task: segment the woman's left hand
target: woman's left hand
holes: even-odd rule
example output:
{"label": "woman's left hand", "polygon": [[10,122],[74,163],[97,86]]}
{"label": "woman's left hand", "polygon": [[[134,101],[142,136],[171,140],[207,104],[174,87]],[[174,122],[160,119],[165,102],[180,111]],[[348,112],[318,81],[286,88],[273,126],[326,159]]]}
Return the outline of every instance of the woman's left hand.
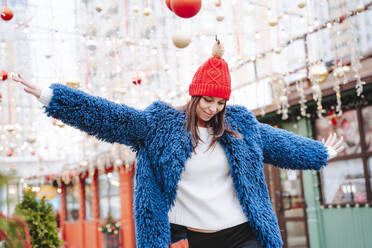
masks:
{"label": "woman's left hand", "polygon": [[336,133],[332,133],[334,134],[330,134],[326,140],[322,139],[322,143],[326,146],[331,148],[335,150],[338,154],[344,150],[344,146],[342,145],[343,141],[343,136],[342,136],[339,138],[338,139]]}

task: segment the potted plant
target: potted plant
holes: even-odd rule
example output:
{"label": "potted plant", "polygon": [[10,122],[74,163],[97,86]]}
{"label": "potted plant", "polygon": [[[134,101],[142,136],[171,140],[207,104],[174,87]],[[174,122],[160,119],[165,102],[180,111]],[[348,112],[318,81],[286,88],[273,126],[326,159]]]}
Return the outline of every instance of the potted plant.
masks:
{"label": "potted plant", "polygon": [[98,229],[99,231],[103,233],[105,246],[107,248],[116,248],[120,247],[120,222],[116,221],[111,217],[113,216],[109,216],[106,220]]}

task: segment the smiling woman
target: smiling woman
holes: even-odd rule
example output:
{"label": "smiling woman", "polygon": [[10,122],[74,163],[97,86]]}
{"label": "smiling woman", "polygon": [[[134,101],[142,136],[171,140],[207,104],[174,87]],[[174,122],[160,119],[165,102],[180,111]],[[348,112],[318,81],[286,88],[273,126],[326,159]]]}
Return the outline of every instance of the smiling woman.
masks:
{"label": "smiling woman", "polygon": [[[144,110],[138,110],[123,104],[119,104],[58,84],[53,84],[47,89],[43,91],[19,78],[14,79],[26,86],[26,92],[34,95],[43,103],[47,114],[100,139],[111,143],[115,142],[129,146],[137,152],[135,199],[134,205],[135,213],[137,247],[142,248],[188,247],[193,248],[278,248],[283,246],[276,216],[272,208],[264,176],[263,163],[269,163],[285,169],[309,169],[318,170],[327,164],[330,149],[336,153],[342,150],[334,135],[324,143],[302,137],[258,122],[254,115],[243,106],[225,106],[231,95],[231,80],[228,65],[222,57],[224,48],[217,40],[211,57],[196,71],[189,89],[191,99],[181,111],[163,102],[155,102]],[[102,195],[99,202],[105,202]]]}

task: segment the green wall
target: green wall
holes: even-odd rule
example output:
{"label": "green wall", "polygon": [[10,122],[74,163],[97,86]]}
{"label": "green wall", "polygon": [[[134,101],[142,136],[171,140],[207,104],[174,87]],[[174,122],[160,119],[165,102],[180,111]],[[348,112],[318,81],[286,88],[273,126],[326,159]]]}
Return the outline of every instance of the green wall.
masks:
{"label": "green wall", "polygon": [[[320,198],[318,184],[318,179],[316,173],[312,171],[303,171],[303,179],[305,200],[307,205],[306,211],[309,234],[310,248],[372,248],[372,207],[346,208],[320,208]],[[312,137],[312,132],[310,120],[301,119],[301,121],[281,123],[282,128],[308,137]]]}

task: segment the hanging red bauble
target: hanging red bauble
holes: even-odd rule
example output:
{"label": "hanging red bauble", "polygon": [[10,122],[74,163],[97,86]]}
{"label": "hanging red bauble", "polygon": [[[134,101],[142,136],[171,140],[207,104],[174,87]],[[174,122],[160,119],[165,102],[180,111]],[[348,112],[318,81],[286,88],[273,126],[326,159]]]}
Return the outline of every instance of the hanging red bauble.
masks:
{"label": "hanging red bauble", "polygon": [[10,148],[7,152],[7,154],[5,154],[9,157],[12,157],[14,153],[14,149],[12,148]]}
{"label": "hanging red bauble", "polygon": [[1,18],[6,21],[8,21],[12,19],[13,17],[13,13],[11,9],[5,7],[5,8],[2,9],[1,14]]}
{"label": "hanging red bauble", "polygon": [[171,5],[170,1],[172,0],[165,0],[166,2],[167,7],[173,12],[172,7],[171,9]]}
{"label": "hanging red bauble", "polygon": [[132,83],[135,85],[140,85],[142,80],[140,79],[142,78],[133,78]]}
{"label": "hanging red bauble", "polygon": [[1,80],[5,81],[8,77],[8,73],[4,70],[1,70],[0,72],[0,76]]}
{"label": "hanging red bauble", "polygon": [[180,17],[185,18],[190,18],[194,16],[200,11],[201,7],[201,0],[170,0],[170,5],[174,13]]}
{"label": "hanging red bauble", "polygon": [[336,126],[337,125],[337,121],[336,118],[331,118],[331,122],[333,126]]}

